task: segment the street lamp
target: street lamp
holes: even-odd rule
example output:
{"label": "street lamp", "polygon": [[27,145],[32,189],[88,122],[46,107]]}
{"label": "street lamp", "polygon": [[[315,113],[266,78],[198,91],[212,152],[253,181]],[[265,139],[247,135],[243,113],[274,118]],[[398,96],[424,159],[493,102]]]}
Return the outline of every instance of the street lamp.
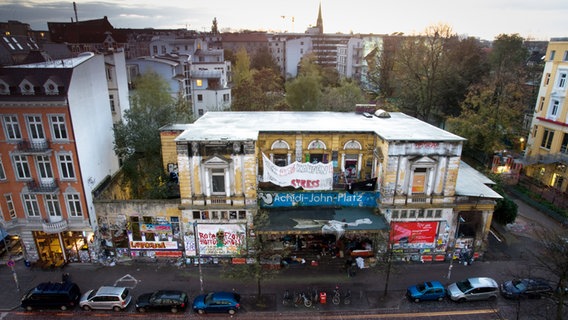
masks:
{"label": "street lamp", "polygon": [[459,237],[459,229],[460,223],[462,223],[466,221],[459,215],[458,214],[457,225],[456,230],[454,236],[454,242],[453,249],[451,252],[450,259],[450,263],[448,271],[447,279],[450,279],[453,266],[454,255],[458,237]]}
{"label": "street lamp", "polygon": [[201,258],[199,244],[199,238],[197,232],[197,221],[194,221],[193,223],[195,242],[196,254],[198,261],[199,278],[200,282],[200,292],[204,294],[203,277],[201,263]]}

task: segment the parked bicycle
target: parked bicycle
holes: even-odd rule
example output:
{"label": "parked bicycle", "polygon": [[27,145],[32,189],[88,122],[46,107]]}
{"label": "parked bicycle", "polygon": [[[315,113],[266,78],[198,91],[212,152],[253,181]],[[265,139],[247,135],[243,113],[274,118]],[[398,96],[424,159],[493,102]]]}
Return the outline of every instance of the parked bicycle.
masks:
{"label": "parked bicycle", "polygon": [[292,304],[294,300],[293,299],[293,295],[288,291],[290,290],[286,290],[283,296],[283,300],[282,301],[283,305],[290,305]]}

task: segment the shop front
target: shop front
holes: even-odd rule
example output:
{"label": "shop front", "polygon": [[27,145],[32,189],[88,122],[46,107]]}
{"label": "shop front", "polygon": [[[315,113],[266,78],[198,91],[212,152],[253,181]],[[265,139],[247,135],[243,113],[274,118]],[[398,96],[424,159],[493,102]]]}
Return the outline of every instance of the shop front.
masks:
{"label": "shop front", "polygon": [[[179,217],[175,217],[131,216],[127,230],[128,246],[131,258],[148,258],[152,259],[159,258],[181,258],[183,254],[183,250],[180,229]],[[117,241],[117,246],[121,243]]]}
{"label": "shop front", "polygon": [[33,231],[34,240],[39,253],[39,262],[42,266],[51,267],[59,267],[65,264],[78,262],[80,263],[91,262],[92,254],[92,248],[90,245],[90,240],[93,239],[93,233],[82,231],[67,231],[59,233],[48,233],[41,231]]}
{"label": "shop front", "polygon": [[196,222],[189,224],[184,237],[185,253],[186,257],[193,257],[194,264],[201,263],[203,264],[235,261],[239,261],[240,258],[246,255],[247,245],[247,231],[245,223],[221,223],[217,224],[205,223],[200,223]]}

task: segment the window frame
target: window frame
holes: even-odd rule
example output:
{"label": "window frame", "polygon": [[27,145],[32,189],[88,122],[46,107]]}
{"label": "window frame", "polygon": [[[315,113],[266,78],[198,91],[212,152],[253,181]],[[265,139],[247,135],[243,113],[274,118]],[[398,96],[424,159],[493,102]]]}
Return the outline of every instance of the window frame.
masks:
{"label": "window frame", "polygon": [[46,194],[44,196],[46,211],[49,217],[62,217],[62,212],[60,204],[58,195],[56,194]]}
{"label": "window frame", "polygon": [[69,141],[68,131],[64,114],[50,114],[48,116],[50,125],[51,133],[51,139],[54,141]]}
{"label": "window frame", "polygon": [[545,128],[543,132],[543,136],[541,142],[541,146],[539,147],[550,150],[551,146],[552,146],[552,142],[554,138],[554,130],[552,130]]}
{"label": "window frame", "polygon": [[21,193],[22,202],[26,215],[29,218],[39,218],[41,217],[41,213],[38,200],[37,195],[29,193],[23,193],[22,195]]}
{"label": "window frame", "polygon": [[9,215],[12,220],[18,219],[17,218],[17,214],[15,208],[13,199],[12,194],[4,194],[4,196],[8,210]]}
{"label": "window frame", "polygon": [[18,180],[31,180],[32,178],[31,173],[31,169],[27,156],[20,154],[13,154],[12,156],[12,160],[14,168],[14,173],[17,181]]}
{"label": "window frame", "polygon": [[37,155],[36,158],[37,173],[40,179],[53,179],[54,177],[53,168],[52,170],[51,160],[49,156],[43,155]]}
{"label": "window frame", "polygon": [[45,132],[44,127],[43,120],[40,114],[30,114],[25,116],[26,120],[26,123],[28,131],[29,139],[33,141],[42,141],[46,140]]}
{"label": "window frame", "polygon": [[5,115],[2,117],[3,121],[3,125],[5,133],[6,138],[9,142],[12,141],[21,141],[22,139],[22,134],[21,129],[17,115]]}
{"label": "window frame", "polygon": [[1,156],[0,154],[0,181],[6,181],[7,179],[6,173]]}
{"label": "window frame", "polygon": [[83,216],[83,211],[82,204],[80,198],[80,194],[76,192],[68,192],[64,194],[66,207],[68,213],[68,217],[71,218],[82,218]]}
{"label": "window frame", "polygon": [[[76,177],[74,165],[73,156],[71,152],[62,152],[57,154],[57,159],[60,179],[69,181],[72,180],[76,180]],[[63,156],[66,159],[62,159]]]}

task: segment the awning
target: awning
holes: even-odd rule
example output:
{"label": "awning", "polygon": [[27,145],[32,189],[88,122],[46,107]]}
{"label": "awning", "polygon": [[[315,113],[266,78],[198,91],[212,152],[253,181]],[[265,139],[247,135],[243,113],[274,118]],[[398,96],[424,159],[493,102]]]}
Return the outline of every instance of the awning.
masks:
{"label": "awning", "polygon": [[299,208],[291,208],[267,209],[269,213],[268,224],[257,229],[257,233],[262,234],[299,234],[322,233],[341,234],[345,232],[376,232],[388,229],[388,224],[382,215],[375,214],[373,208],[354,208],[356,207],[334,208],[297,207]]}

